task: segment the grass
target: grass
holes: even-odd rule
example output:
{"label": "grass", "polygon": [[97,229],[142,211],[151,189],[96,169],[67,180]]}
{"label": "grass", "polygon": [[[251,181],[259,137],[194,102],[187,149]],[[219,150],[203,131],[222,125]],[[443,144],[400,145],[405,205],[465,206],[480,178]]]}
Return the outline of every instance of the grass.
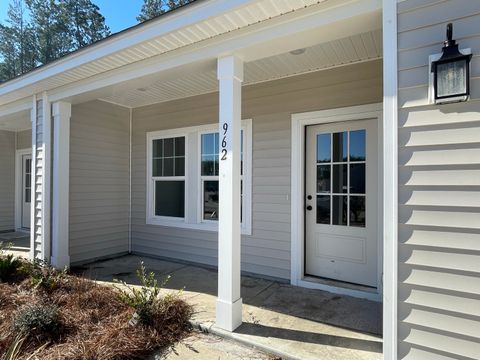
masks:
{"label": "grass", "polygon": [[[0,359],[6,358],[8,351],[14,347],[19,347],[17,359],[29,359],[34,352],[35,358],[47,360],[52,359],[100,359],[104,360],[141,359],[158,350],[168,347],[185,337],[190,330],[188,321],[192,314],[192,308],[177,296],[156,294],[156,304],[151,313],[150,322],[134,321],[137,309],[125,300],[125,291],[114,287],[101,285],[87,279],[71,275],[65,272],[56,272],[39,264],[32,264],[22,260],[22,264],[10,278],[0,283]],[[147,287],[143,291],[153,291]]]}

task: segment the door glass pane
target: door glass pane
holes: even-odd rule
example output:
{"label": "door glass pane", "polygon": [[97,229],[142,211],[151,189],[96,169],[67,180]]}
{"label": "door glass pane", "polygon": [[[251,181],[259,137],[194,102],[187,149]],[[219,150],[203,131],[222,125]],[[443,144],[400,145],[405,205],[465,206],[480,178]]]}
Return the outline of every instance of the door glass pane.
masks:
{"label": "door glass pane", "polygon": [[158,216],[177,217],[184,218],[185,189],[185,181],[155,181],[155,215]]}
{"label": "door glass pane", "polygon": [[365,227],[366,221],[365,201],[365,197],[357,196],[350,196],[350,226]]}
{"label": "door glass pane", "polygon": [[333,136],[333,162],[343,162],[347,161],[348,136],[346,131],[341,133],[334,133]]}
{"label": "door glass pane", "polygon": [[317,165],[317,193],[331,192],[330,191],[330,173],[331,165]]}
{"label": "door glass pane", "polygon": [[347,196],[336,196],[334,195],[332,200],[333,203],[332,222],[333,225],[347,225]]}
{"label": "door glass pane", "polygon": [[317,162],[320,163],[326,162],[330,162],[331,158],[331,135],[329,134],[320,134],[318,135],[317,136]]}
{"label": "door glass pane", "polygon": [[320,195],[318,196],[317,197],[317,224],[330,224],[330,196]]}
{"label": "door glass pane", "polygon": [[25,203],[30,203],[31,201],[31,190],[30,188],[26,188],[25,191]]}
{"label": "door glass pane", "polygon": [[347,165],[343,164],[341,165],[333,165],[333,192],[336,193],[347,193]]}
{"label": "door glass pane", "polygon": [[365,147],[366,139],[366,130],[358,130],[356,131],[350,131],[350,161],[365,161],[366,157],[366,145]]}
{"label": "door glass pane", "polygon": [[219,181],[204,181],[204,212],[203,216],[204,220],[218,220],[219,195]]}
{"label": "door glass pane", "polygon": [[359,164],[351,164],[350,167],[350,193],[357,194],[365,194],[365,165],[366,164],[363,163]]}
{"label": "door glass pane", "polygon": [[214,176],[215,174],[215,155],[203,155],[202,158],[202,175],[207,176]]}

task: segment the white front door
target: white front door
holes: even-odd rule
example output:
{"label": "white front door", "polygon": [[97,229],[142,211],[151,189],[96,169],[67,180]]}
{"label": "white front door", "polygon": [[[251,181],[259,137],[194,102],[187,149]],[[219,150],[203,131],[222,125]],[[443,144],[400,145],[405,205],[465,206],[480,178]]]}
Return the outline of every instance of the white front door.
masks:
{"label": "white front door", "polygon": [[377,177],[377,119],[308,126],[306,132],[305,186],[306,192],[305,235],[305,274],[329,279],[375,287],[377,286],[377,215],[377,194],[378,190]]}
{"label": "white front door", "polygon": [[31,155],[23,155],[22,158],[22,222],[21,224],[22,228],[30,228],[30,224],[31,214],[30,210],[31,200],[31,182],[32,164],[32,160]]}

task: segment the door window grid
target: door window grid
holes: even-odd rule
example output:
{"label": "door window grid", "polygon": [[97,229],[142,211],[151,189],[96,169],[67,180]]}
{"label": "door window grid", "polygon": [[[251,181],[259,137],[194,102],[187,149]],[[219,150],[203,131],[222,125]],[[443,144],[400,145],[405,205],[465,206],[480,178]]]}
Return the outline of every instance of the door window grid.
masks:
{"label": "door window grid", "polygon": [[25,168],[24,189],[24,202],[26,203],[30,203],[31,201],[31,160],[32,159],[29,158],[25,159]]}
{"label": "door window grid", "polygon": [[[365,181],[366,171],[366,130],[354,130],[341,133],[327,133],[317,134],[317,159],[316,163],[317,169],[316,193],[317,199],[317,223],[322,224],[364,227],[366,226],[366,185]],[[351,133],[363,133],[363,160],[351,160]],[[356,165],[363,165],[363,171],[364,183],[362,192],[352,192],[351,177],[351,168]],[[363,209],[364,215],[363,220],[358,223],[351,221],[351,202],[357,202],[361,199],[363,200]],[[334,153],[334,139],[337,134],[340,134],[346,142],[346,146],[342,142],[342,156],[338,156],[338,152]],[[329,147],[329,157],[321,159],[319,154],[326,149],[320,141],[327,139],[326,135],[328,135]],[[323,170],[328,170],[328,177],[329,183],[325,184],[322,180],[321,190],[319,186],[320,180],[320,176],[319,168],[323,168]],[[335,209],[339,209],[343,205],[341,211],[343,215],[341,220],[334,221]],[[342,183],[346,181],[346,187],[342,185],[342,191],[333,191],[339,189],[337,181],[342,177]],[[340,169],[346,169],[346,175],[344,171],[340,172],[341,176],[335,177],[335,168]],[[322,201],[327,201],[329,204],[329,209],[318,205]],[[335,160],[335,155],[342,159],[342,161]],[[324,221],[326,216],[329,217],[328,222]],[[323,217],[324,220],[318,220]],[[338,200],[342,200],[341,204]]]}

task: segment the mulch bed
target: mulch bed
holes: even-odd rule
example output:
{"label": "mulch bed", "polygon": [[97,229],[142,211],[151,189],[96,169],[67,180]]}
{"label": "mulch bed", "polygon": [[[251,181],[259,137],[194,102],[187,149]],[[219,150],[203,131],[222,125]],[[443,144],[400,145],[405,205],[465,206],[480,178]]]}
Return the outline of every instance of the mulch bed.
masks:
{"label": "mulch bed", "polygon": [[18,310],[27,305],[38,304],[57,305],[62,328],[58,336],[47,338],[33,334],[28,335],[22,345],[20,359],[26,359],[37,350],[34,359],[48,360],[53,359],[117,360],[122,359],[143,359],[154,351],[170,346],[188,334],[190,330],[188,321],[192,314],[192,307],[179,298],[172,298],[154,318],[151,325],[132,325],[128,323],[135,311],[119,300],[118,292],[115,288],[97,284],[90,280],[70,275],[66,275],[55,289],[48,291],[33,287],[29,278],[17,279],[10,283],[0,283],[0,360],[18,335],[13,324]]}

